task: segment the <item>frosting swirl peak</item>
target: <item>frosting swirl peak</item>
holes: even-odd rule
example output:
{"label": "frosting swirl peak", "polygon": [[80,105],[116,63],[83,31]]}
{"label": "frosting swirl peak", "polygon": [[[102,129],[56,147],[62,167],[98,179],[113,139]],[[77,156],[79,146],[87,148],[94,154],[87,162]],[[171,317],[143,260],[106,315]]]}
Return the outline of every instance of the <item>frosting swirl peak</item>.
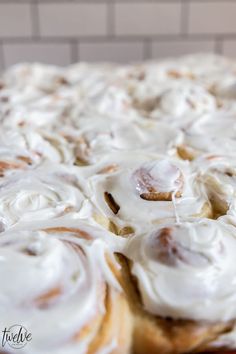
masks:
{"label": "frosting swirl peak", "polygon": [[236,281],[234,256],[236,251],[236,232],[233,227],[217,221],[205,219],[177,224],[173,223],[161,225],[148,234],[132,237],[127,243],[126,254],[133,264],[132,273],[137,277],[140,291],[145,308],[150,312],[157,315],[179,319],[189,319],[211,321],[226,321],[234,319],[236,315],[236,295]]}

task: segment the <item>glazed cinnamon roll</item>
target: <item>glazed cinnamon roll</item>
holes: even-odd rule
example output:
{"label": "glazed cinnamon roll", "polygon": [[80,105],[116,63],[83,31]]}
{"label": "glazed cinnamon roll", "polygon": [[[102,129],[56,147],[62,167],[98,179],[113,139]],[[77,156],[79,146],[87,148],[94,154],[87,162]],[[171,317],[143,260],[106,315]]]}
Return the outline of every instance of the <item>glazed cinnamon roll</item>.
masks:
{"label": "glazed cinnamon roll", "polygon": [[188,162],[159,155],[126,153],[124,154],[112,154],[94,168],[87,169],[87,176],[90,172],[91,177],[86,178],[87,192],[93,202],[103,215],[114,222],[118,227],[118,231],[125,227],[130,227],[136,230],[143,230],[166,219],[175,217],[177,221],[192,216],[204,216],[211,217],[212,211],[210,203],[203,184],[199,181],[197,173]]}
{"label": "glazed cinnamon roll", "polygon": [[185,134],[184,142],[179,148],[179,153],[182,158],[191,160],[205,153],[231,155],[235,153],[236,149],[235,136],[236,138],[235,129],[235,119],[234,115],[227,112],[217,112],[213,114],[207,114],[203,115],[186,129]]}
{"label": "glazed cinnamon roll", "polygon": [[0,93],[1,110],[0,119],[1,125],[11,129],[14,126],[20,127],[24,126],[37,127],[55,127],[64,123],[73,103],[74,91],[69,90],[69,83],[65,76],[65,70],[40,64],[31,65],[27,64],[17,65],[7,71],[3,77],[3,84]]}
{"label": "glazed cinnamon roll", "polygon": [[184,127],[188,122],[195,121],[198,116],[207,112],[214,112],[216,109],[216,105],[215,98],[206,89],[199,85],[190,81],[189,83],[185,83],[185,85],[181,82],[170,80],[170,82],[165,83],[160,86],[155,86],[162,89],[156,92],[152,92],[150,98],[150,91],[147,98],[134,98],[134,104],[142,115],[156,119],[160,119],[166,121],[171,122],[173,126],[177,126]]}
{"label": "glazed cinnamon roll", "polygon": [[0,219],[7,229],[18,222],[27,223],[33,220],[45,220],[72,213],[78,216],[80,211],[83,212],[85,206],[85,215],[89,216],[90,212],[86,199],[80,189],[78,177],[72,170],[71,166],[69,170],[66,166],[44,164],[44,165],[36,169],[19,171],[10,177],[4,180],[1,186],[0,193]]}
{"label": "glazed cinnamon roll", "polygon": [[208,195],[214,210],[215,217],[224,216],[224,215],[234,213],[235,209],[236,178],[236,171],[235,158],[232,156],[207,154],[200,157],[193,162],[199,170],[200,178],[206,187]]}
{"label": "glazed cinnamon roll", "polygon": [[[17,160],[21,160],[22,169],[24,167],[24,163],[32,166],[36,166],[48,160],[56,163],[73,164],[75,159],[73,152],[73,147],[64,139],[62,135],[54,132],[49,132],[45,130],[33,130],[24,128],[20,129],[19,128],[14,130],[8,129],[2,129],[0,133],[0,145],[2,160],[8,160],[8,155],[15,154]],[[10,156],[9,160],[12,160]]]}
{"label": "glazed cinnamon roll", "polygon": [[[108,78],[112,72],[110,68],[106,74],[105,66],[92,67],[83,64],[72,66],[68,68],[62,68],[40,64],[21,64],[9,69],[4,75],[2,79],[2,89],[0,92],[0,99],[3,103],[0,109],[0,122],[5,126],[10,128],[13,126],[30,126],[31,128],[42,127],[54,129],[59,128],[63,125],[67,124],[73,126],[77,125],[78,119],[84,112],[89,110],[94,112],[93,108],[98,95],[104,93],[109,83]],[[95,110],[99,113],[99,107]]]}
{"label": "glazed cinnamon roll", "polygon": [[160,153],[171,155],[177,155],[177,148],[183,141],[183,135],[180,130],[170,127],[167,124],[159,122],[158,123],[152,122],[139,121],[128,122],[112,120],[108,124],[107,119],[97,117],[96,121],[90,117],[86,117],[85,119],[80,121],[80,130],[68,129],[61,132],[61,133],[69,143],[73,145],[74,149],[75,159],[77,165],[87,165],[94,164],[103,157],[113,152],[122,151],[137,151],[137,153],[145,151]]}
{"label": "glazed cinnamon roll", "polygon": [[[116,278],[119,268],[111,251],[101,237],[102,233],[87,224],[77,223],[77,227],[54,226],[50,227],[45,223],[43,228],[39,230],[12,231],[2,234],[0,241],[0,254],[2,264],[0,272],[1,285],[0,310],[0,320],[1,328],[8,328],[14,323],[19,323],[32,333],[32,340],[24,347],[24,353],[36,354],[43,353],[103,353],[129,353],[131,341],[131,328],[132,324],[128,305],[124,294]],[[5,351],[11,353],[11,348],[6,342]]]}
{"label": "glazed cinnamon roll", "polygon": [[135,318],[134,344],[136,353],[169,353],[204,352],[214,350],[232,349],[236,347],[235,324],[236,316],[235,307],[235,275],[234,256],[236,245],[236,228],[222,222],[208,219],[202,219],[179,224],[173,223],[168,223],[155,228],[148,234],[134,236],[128,239],[123,255],[120,259],[123,266],[123,285],[128,294]]}
{"label": "glazed cinnamon roll", "polygon": [[9,177],[13,174],[20,170],[24,170],[30,168],[30,167],[33,163],[33,161],[28,151],[21,149],[20,151],[16,149],[9,148],[8,146],[0,145],[0,184],[2,183],[3,179]]}

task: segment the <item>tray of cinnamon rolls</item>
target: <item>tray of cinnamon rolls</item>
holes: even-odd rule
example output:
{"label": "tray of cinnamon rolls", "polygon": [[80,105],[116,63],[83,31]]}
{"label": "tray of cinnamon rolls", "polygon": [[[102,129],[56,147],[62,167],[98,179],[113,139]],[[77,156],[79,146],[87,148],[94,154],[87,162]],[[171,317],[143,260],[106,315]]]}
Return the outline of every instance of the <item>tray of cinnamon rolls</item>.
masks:
{"label": "tray of cinnamon rolls", "polygon": [[15,65],[2,74],[0,80],[0,334],[0,353],[39,354],[133,354],[236,353],[236,61],[215,55],[198,54],[179,58],[128,65],[78,63],[65,68],[51,66],[38,63]]}

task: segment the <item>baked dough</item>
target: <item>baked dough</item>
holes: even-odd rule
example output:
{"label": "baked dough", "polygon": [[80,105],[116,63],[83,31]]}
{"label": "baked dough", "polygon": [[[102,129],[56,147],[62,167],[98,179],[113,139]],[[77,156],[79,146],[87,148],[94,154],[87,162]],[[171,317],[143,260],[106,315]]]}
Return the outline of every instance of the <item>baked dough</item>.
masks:
{"label": "baked dough", "polygon": [[[79,63],[63,68],[40,64],[19,64],[6,71],[0,78],[0,313],[0,328],[7,328],[18,323],[32,332],[32,341],[24,346],[24,354],[173,354],[219,352],[236,350],[236,224],[235,220],[236,210],[236,61],[210,54],[193,56],[129,65]],[[12,353],[12,348],[7,343],[1,352]]]}

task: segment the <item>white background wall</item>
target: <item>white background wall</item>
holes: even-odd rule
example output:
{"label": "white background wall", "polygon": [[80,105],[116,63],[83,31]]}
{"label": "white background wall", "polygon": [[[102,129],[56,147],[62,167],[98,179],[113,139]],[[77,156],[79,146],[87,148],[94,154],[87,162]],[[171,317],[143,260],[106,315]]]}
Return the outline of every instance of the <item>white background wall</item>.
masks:
{"label": "white background wall", "polygon": [[96,0],[0,0],[0,70],[20,61],[40,61],[64,65],[80,60],[95,61],[111,60],[120,62],[135,61],[172,55],[177,55],[194,52],[210,51],[236,57],[236,0]]}

